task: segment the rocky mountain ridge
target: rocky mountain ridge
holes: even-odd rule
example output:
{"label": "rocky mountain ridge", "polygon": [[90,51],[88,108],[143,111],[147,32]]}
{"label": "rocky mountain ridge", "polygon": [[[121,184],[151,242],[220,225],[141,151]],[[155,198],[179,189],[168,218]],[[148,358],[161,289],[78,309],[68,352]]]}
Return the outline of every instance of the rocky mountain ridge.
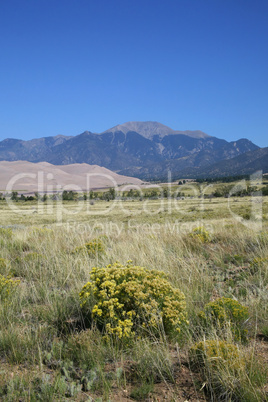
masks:
{"label": "rocky mountain ridge", "polygon": [[176,175],[191,168],[202,169],[224,160],[228,160],[245,153],[259,149],[257,145],[246,139],[231,142],[208,135],[200,131],[181,131],[175,130],[156,122],[130,122],[117,126],[98,134],[87,131],[76,136],[60,136],[39,138],[26,141],[14,139],[7,139],[0,142],[0,160],[12,161],[23,160],[35,163],[45,161],[55,165],[62,165],[78,163],[84,163],[102,166],[121,174],[129,176],[134,176],[144,179],[155,179],[166,174],[168,170],[172,170]]}

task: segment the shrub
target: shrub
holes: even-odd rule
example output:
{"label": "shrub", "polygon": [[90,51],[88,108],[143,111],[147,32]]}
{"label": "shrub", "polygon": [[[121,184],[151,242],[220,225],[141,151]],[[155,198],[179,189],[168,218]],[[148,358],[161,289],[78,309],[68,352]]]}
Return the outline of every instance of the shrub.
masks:
{"label": "shrub", "polygon": [[10,295],[18,285],[21,282],[18,280],[14,280],[9,277],[6,277],[2,275],[0,275],[0,297],[2,301],[8,298]]}
{"label": "shrub", "polygon": [[251,214],[247,212],[242,215],[242,216],[244,220],[250,220],[251,218]]}
{"label": "shrub", "polygon": [[7,273],[5,272],[9,269],[10,263],[10,261],[4,258],[0,258],[0,272]]}
{"label": "shrub", "polygon": [[225,262],[228,263],[228,262],[235,265],[239,266],[244,263],[245,257],[242,255],[237,254],[233,255],[227,254],[225,258]]}
{"label": "shrub", "polygon": [[75,248],[74,253],[86,252],[87,253],[89,257],[95,257],[95,256],[103,254],[105,250],[104,247],[103,243],[101,240],[95,239],[90,242],[87,243],[82,246],[76,247],[76,250]]}
{"label": "shrub", "polygon": [[200,242],[205,243],[210,241],[211,239],[211,237],[208,231],[203,227],[198,227],[194,229],[193,230],[189,235],[191,237],[199,240]]}
{"label": "shrub", "polygon": [[235,345],[219,340],[209,340],[205,341],[201,341],[195,344],[190,350],[190,359],[194,366],[203,369],[208,365],[211,369],[212,367],[215,369],[219,366],[223,366],[227,363],[235,368],[239,368],[240,366],[238,349]]}
{"label": "shrub", "polygon": [[250,271],[253,275],[254,274],[259,271],[259,269],[266,265],[267,267],[268,265],[268,258],[263,258],[257,257],[252,260],[250,264]]}
{"label": "shrub", "polygon": [[252,353],[246,353],[233,344],[218,340],[208,340],[196,343],[189,351],[190,360],[194,368],[200,371],[203,384],[210,395],[210,400],[236,401],[240,402],[262,401],[266,400],[263,390],[259,388],[266,384],[267,376],[267,372],[262,366],[255,361]]}
{"label": "shrub", "polygon": [[226,325],[230,324],[231,329],[236,339],[245,340],[248,331],[244,326],[249,317],[248,308],[242,305],[237,301],[233,299],[223,297],[205,305],[205,309],[199,314],[205,325],[214,325],[220,329],[224,329]]}
{"label": "shrub", "polygon": [[190,350],[189,353],[190,361],[194,369],[200,372],[204,388],[205,385],[205,390],[209,392],[211,400],[222,400],[229,401],[238,399],[233,399],[234,395],[234,388],[237,387],[239,372],[245,368],[245,361],[240,359],[239,350],[235,345],[219,340],[208,340],[196,343]]}
{"label": "shrub", "polygon": [[105,331],[108,336],[114,335],[118,338],[132,338],[136,333],[159,334],[159,329],[164,329],[167,334],[179,333],[182,326],[188,323],[185,310],[186,306],[184,294],[170,284],[165,274],[155,270],[149,270],[138,266],[134,266],[129,262],[124,266],[118,263],[101,268],[93,268],[90,275],[90,281],[82,289],[80,293],[81,306],[83,311],[86,316],[90,315],[100,328]]}

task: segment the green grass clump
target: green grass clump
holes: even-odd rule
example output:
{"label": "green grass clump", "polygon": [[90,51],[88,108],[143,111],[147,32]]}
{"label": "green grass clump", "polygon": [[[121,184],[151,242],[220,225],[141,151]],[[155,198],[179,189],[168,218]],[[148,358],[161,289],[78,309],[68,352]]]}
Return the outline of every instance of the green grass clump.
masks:
{"label": "green grass clump", "polygon": [[259,233],[258,238],[258,242],[259,240],[260,244],[265,246],[268,245],[268,231],[261,231],[263,232]]}
{"label": "green grass clump", "polygon": [[234,335],[236,340],[246,340],[248,331],[245,327],[246,322],[249,318],[248,308],[244,306],[237,301],[230,298],[223,297],[216,300],[205,305],[205,309],[199,314],[204,323],[208,328],[212,325],[221,330],[225,328],[229,325]]}
{"label": "green grass clump", "polygon": [[74,363],[79,365],[81,367],[86,367],[86,369],[90,369],[98,365],[100,366],[104,366],[105,356],[105,349],[102,344],[102,338],[97,330],[92,330],[88,329],[88,330],[75,333],[70,336],[69,337],[64,350],[61,354],[67,359],[71,359]]}
{"label": "green grass clump", "polygon": [[30,252],[25,255],[23,259],[24,263],[37,263],[42,261],[43,257],[41,254],[34,252]]}
{"label": "green grass clump", "polygon": [[0,228],[0,236],[1,238],[10,239],[13,237],[13,233],[11,229],[9,228]]}
{"label": "green grass clump", "polygon": [[2,250],[4,248],[10,246],[13,240],[13,233],[11,229],[9,228],[0,228],[0,246]]}
{"label": "green grass clump", "polygon": [[90,315],[100,328],[105,331],[107,336],[114,336],[120,339],[131,338],[140,333],[151,335],[159,334],[162,329],[166,334],[179,333],[183,325],[188,324],[187,318],[185,298],[182,292],[172,286],[164,273],[154,270],[149,270],[138,266],[134,266],[129,262],[125,266],[118,263],[101,268],[93,268],[90,275],[90,281],[85,285],[80,293],[81,306],[83,311],[86,316]]}
{"label": "green grass clump", "polygon": [[147,339],[136,340],[135,345],[131,351],[130,360],[132,363],[131,377],[126,377],[134,383],[145,384],[151,384],[158,383],[162,381],[165,382],[174,383],[174,366],[172,360],[170,351],[167,343],[160,341],[153,341],[147,338]]}
{"label": "green grass clump", "polygon": [[59,374],[55,376],[44,373],[41,376],[38,372],[31,377],[28,373],[20,373],[14,375],[5,382],[5,385],[0,387],[0,398],[9,402],[18,401],[64,401],[72,398],[71,400],[76,397],[81,387],[74,382],[67,382],[65,377]]}
{"label": "green grass clump", "polygon": [[43,238],[45,236],[49,236],[53,234],[53,231],[51,229],[44,227],[33,227],[30,233],[30,237],[31,236],[34,238]]}
{"label": "green grass clump", "polygon": [[138,401],[149,400],[147,399],[154,388],[154,384],[150,383],[144,383],[144,384],[136,386],[131,390],[130,397]]}

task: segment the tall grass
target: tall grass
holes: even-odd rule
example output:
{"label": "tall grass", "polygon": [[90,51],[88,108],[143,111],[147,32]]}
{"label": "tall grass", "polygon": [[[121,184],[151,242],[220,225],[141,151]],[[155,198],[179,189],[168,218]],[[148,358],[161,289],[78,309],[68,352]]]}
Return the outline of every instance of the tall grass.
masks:
{"label": "tall grass", "polygon": [[[69,231],[67,223],[59,227],[52,216],[32,216],[29,225],[0,232],[1,255],[0,274],[20,279],[20,284],[8,301],[0,305],[0,352],[7,371],[12,377],[0,374],[0,396],[6,400],[61,400],[67,398],[86,400],[89,396],[111,398],[116,389],[137,399],[145,399],[154,392],[155,384],[162,383],[173,390],[176,399],[176,383],[181,359],[194,343],[205,339],[220,339],[216,329],[211,327],[209,334],[201,329],[199,315],[208,302],[223,296],[233,298],[249,308],[250,319],[246,325],[249,331],[249,345],[238,347],[247,362],[238,377],[227,365],[219,366],[213,374],[209,368],[197,370],[193,368],[193,375],[197,382],[192,385],[197,398],[205,391],[209,400],[228,400],[247,401],[262,401],[265,397],[264,384],[266,379],[262,368],[255,363],[267,352],[264,345],[258,358],[254,347],[257,335],[264,334],[268,327],[267,295],[268,277],[267,270],[268,244],[267,227],[264,226],[262,234],[252,231],[226,217],[226,211],[221,209],[218,203],[209,205],[211,218],[203,221],[210,231],[210,241],[204,243],[188,235],[195,226],[191,216],[187,214],[190,224],[181,231],[169,229],[165,222],[179,218],[179,214],[170,216],[164,212],[150,217],[135,216],[135,208],[140,209],[140,202],[130,203],[132,224],[128,225],[129,217],[123,215],[116,209],[104,218],[100,213],[105,207],[105,203],[94,204],[95,216],[86,219],[82,212],[75,218],[77,222],[88,223],[87,230],[79,230],[74,223]],[[190,324],[180,337],[170,343],[163,339],[137,339],[129,345],[109,344],[103,340],[101,333],[94,327],[88,329],[80,309],[79,293],[83,285],[88,281],[91,269],[96,266],[101,267],[118,261],[124,264],[130,259],[137,265],[166,272],[172,284],[185,294]],[[105,251],[92,254],[85,252],[73,252],[78,248],[99,238]],[[114,222],[121,230],[97,230],[91,230],[94,222]],[[140,230],[135,225],[146,221],[149,226]],[[17,216],[9,215],[9,219],[12,224],[18,220]],[[203,383],[198,384],[202,371]],[[183,208],[188,210],[189,206],[184,203]],[[184,215],[181,221],[188,222]],[[158,206],[152,202],[152,209]],[[150,224],[157,224],[153,230]],[[231,342],[237,343],[232,337]],[[222,384],[227,384],[225,390]]]}

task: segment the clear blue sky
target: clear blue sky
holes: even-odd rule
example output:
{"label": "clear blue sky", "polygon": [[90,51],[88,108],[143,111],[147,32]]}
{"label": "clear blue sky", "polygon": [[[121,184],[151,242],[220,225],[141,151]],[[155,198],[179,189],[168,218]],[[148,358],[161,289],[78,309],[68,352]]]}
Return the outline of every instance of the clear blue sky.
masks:
{"label": "clear blue sky", "polygon": [[76,135],[86,130],[101,132],[115,125],[129,121],[158,121],[178,130],[199,129],[211,135],[230,140],[246,137],[261,146],[268,146],[268,0],[260,0],[0,0],[0,139],[9,138],[28,139],[59,134]]}

